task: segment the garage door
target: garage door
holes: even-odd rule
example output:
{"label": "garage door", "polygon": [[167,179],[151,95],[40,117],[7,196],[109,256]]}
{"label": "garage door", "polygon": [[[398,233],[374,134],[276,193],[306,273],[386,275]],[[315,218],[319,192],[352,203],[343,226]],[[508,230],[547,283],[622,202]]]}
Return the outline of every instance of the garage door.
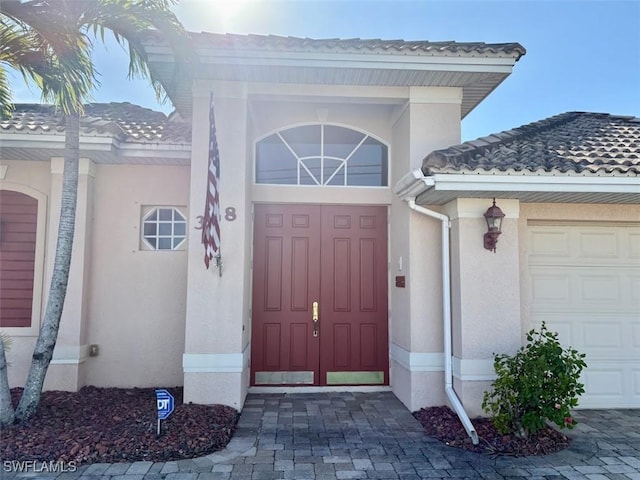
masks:
{"label": "garage door", "polygon": [[640,225],[607,225],[571,224],[567,225],[529,225],[529,265],[531,293],[530,313],[534,324],[538,325],[545,320],[551,331],[557,331],[563,344],[569,345],[586,354],[587,367],[582,378],[586,391],[580,400],[580,408],[640,407]]}

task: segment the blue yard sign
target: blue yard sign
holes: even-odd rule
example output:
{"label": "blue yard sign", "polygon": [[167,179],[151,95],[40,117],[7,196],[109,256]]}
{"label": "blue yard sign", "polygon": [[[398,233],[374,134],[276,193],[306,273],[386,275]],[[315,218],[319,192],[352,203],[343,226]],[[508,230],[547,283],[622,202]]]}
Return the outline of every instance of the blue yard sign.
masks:
{"label": "blue yard sign", "polygon": [[158,416],[158,420],[164,420],[169,417],[174,410],[174,397],[165,389],[156,389],[157,409]]}

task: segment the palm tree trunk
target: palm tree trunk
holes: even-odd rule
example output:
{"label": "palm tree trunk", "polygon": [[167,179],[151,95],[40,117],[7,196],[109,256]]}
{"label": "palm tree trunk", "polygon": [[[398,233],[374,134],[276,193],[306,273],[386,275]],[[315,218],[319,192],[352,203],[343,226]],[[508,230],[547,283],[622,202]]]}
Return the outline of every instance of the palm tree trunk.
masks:
{"label": "palm tree trunk", "polygon": [[15,412],[11,401],[11,397],[8,380],[7,363],[5,353],[4,341],[0,338],[0,426],[6,426],[12,424],[15,418]]}
{"label": "palm tree trunk", "polygon": [[79,138],[80,118],[78,113],[66,116],[65,143],[65,153],[60,218],[51,284],[44,318],[35,347],[29,372],[21,399],[16,411],[16,421],[23,421],[34,415],[38,406],[47,370],[51,361],[57,338],[67,288],[70,266],[74,233],[77,197],[79,154]]}

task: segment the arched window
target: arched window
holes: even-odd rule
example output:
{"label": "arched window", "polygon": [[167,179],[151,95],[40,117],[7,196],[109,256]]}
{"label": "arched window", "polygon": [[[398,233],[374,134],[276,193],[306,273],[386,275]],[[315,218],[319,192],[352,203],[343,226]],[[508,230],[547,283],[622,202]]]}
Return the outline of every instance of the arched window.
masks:
{"label": "arched window", "polygon": [[307,125],[292,128],[275,133],[259,141],[256,146],[256,168],[255,173],[256,183],[263,184],[350,186],[388,186],[388,147],[365,133],[338,126],[326,125]]}

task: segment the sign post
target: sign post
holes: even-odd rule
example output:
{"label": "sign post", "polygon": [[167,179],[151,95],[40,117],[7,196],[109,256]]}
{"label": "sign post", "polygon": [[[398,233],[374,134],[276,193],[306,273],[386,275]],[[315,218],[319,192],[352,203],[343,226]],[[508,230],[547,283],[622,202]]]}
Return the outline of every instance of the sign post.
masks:
{"label": "sign post", "polygon": [[157,436],[161,436],[161,421],[169,417],[174,410],[174,397],[165,389],[156,389],[156,393],[157,415],[158,415],[157,422]]}

